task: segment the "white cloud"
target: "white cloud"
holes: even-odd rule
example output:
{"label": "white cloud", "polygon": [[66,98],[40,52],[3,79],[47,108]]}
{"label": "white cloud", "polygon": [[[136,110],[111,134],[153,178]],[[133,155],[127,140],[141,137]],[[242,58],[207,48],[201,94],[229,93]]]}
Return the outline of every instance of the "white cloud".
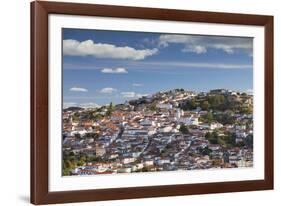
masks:
{"label": "white cloud", "polygon": [[138,98],[148,96],[150,94],[138,94],[140,93],[136,94],[136,98],[137,96]]}
{"label": "white cloud", "polygon": [[125,74],[129,72],[124,68],[104,68],[100,71],[103,73],[118,74]]}
{"label": "white cloud", "polygon": [[121,92],[122,96],[126,98],[131,98],[135,97],[135,92]]}
{"label": "white cloud", "polygon": [[125,98],[139,98],[145,96],[147,96],[147,94],[143,94],[132,92],[121,92],[121,95]]}
{"label": "white cloud", "polygon": [[63,104],[63,108],[74,107],[78,105],[77,103],[73,102],[64,102]]}
{"label": "white cloud", "polygon": [[138,83],[134,83],[131,85],[135,87],[139,87],[144,86],[142,84]]}
{"label": "white cloud", "polygon": [[151,56],[157,53],[159,49],[155,48],[151,49],[146,49],[138,50],[134,48],[126,46],[122,47],[119,47],[113,44],[97,43],[92,40],[88,40],[84,41],[81,42],[73,39],[66,39],[68,40],[63,40],[63,54],[65,55],[76,56],[86,56],[90,55],[99,58],[123,59],[140,60],[142,60],[149,56]]}
{"label": "white cloud", "polygon": [[69,89],[69,91],[78,92],[87,92],[89,91],[85,88],[77,87],[73,87]]}
{"label": "white cloud", "polygon": [[199,54],[204,53],[205,53],[210,49],[214,49],[221,50],[229,54],[233,53],[237,50],[242,50],[249,54],[251,56],[253,48],[253,42],[252,38],[232,37],[207,36],[201,36],[179,35],[160,35],[159,40],[159,46],[166,47],[170,45],[168,44],[183,44],[184,48],[183,47],[182,52],[191,52]]}
{"label": "white cloud", "polygon": [[100,93],[109,94],[110,94],[117,91],[117,89],[109,87],[107,87],[102,89],[101,88]]}
{"label": "white cloud", "polygon": [[93,102],[82,103],[78,104],[80,103],[70,102],[64,102],[63,104],[63,108],[75,107],[90,108],[95,108],[100,107],[99,105]]}
{"label": "white cloud", "polygon": [[207,51],[206,47],[198,45],[194,45],[194,46],[185,47],[185,48],[181,50],[184,52],[191,52],[199,54],[204,53],[208,52]]}
{"label": "white cloud", "polygon": [[246,93],[251,94],[253,94],[253,89],[248,89],[247,88]]}
{"label": "white cloud", "polygon": [[79,104],[80,107],[85,108],[96,108],[101,106],[93,102],[86,102],[88,103],[83,103]]}
{"label": "white cloud", "polygon": [[232,64],[214,63],[210,63],[192,62],[143,62],[142,64],[146,65],[157,66],[163,66],[160,68],[167,67],[178,67],[193,68],[197,68],[214,69],[252,69],[253,67],[252,65],[248,64]]}
{"label": "white cloud", "polygon": [[174,43],[186,43],[190,42],[190,40],[192,37],[188,35],[179,35],[167,34],[163,34],[165,35],[160,35],[159,40],[159,45],[165,47],[167,47],[169,44]]}

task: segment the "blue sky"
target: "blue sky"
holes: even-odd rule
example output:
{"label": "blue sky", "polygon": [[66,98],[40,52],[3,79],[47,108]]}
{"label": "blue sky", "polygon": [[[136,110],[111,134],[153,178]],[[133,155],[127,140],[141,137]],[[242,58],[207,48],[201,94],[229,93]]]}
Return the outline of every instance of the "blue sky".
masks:
{"label": "blue sky", "polygon": [[151,94],[156,92],[179,88],[196,91],[209,91],[210,89],[221,88],[242,91],[251,91],[253,86],[253,59],[252,55],[253,43],[252,38],[189,35],[134,32],[104,31],[92,30],[68,29],[63,29],[63,90],[64,106],[86,106],[104,105],[111,102],[118,103],[122,103],[127,100],[139,98],[143,95]]}

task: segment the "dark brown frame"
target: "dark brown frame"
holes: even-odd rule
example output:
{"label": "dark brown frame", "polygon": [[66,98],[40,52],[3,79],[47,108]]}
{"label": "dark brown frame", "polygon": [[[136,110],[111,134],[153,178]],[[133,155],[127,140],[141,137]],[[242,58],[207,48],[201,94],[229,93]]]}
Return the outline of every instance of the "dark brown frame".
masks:
{"label": "dark brown frame", "polygon": [[[170,196],[212,193],[233,192],[241,191],[264,190],[273,189],[274,180],[273,179],[273,16],[224,13],[193,11],[147,8],[128,7],[70,3],[48,2],[35,1],[31,3],[31,203],[36,204],[61,203],[87,201],[92,201],[122,199]],[[181,21],[232,24],[265,26],[265,49],[264,53],[265,57],[265,77],[264,81],[265,91],[265,132],[264,136],[265,140],[265,170],[265,180],[240,181],[209,183],[174,185],[141,187],[125,188],[106,189],[48,192],[48,14],[60,14],[130,18]]]}

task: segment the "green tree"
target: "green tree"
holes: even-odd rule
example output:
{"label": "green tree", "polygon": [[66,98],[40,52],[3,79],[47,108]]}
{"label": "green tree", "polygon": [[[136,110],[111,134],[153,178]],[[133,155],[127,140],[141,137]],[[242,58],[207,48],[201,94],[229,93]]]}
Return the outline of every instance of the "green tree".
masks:
{"label": "green tree", "polygon": [[109,116],[111,115],[114,110],[114,106],[115,107],[112,102],[111,102],[107,109],[106,115]]}
{"label": "green tree", "polygon": [[230,114],[218,114],[220,115],[215,115],[214,118],[215,120],[224,125],[227,124],[234,124],[235,122],[235,117]]}
{"label": "green tree", "polygon": [[141,172],[148,172],[149,170],[149,168],[147,167],[143,167],[141,170]]}
{"label": "green tree", "polygon": [[205,134],[205,138],[208,139],[210,139],[212,137],[212,133],[208,132]]}
{"label": "green tree", "polygon": [[215,131],[211,133],[209,132],[208,131],[205,135],[205,138],[212,144],[218,144],[219,142],[219,137],[217,132]]}
{"label": "green tree", "polygon": [[253,108],[249,106],[245,107],[241,107],[240,109],[240,113],[247,114],[252,114],[253,112]]}
{"label": "green tree", "polygon": [[76,133],[74,134],[75,138],[81,138],[81,137],[80,133]]}
{"label": "green tree", "polygon": [[214,121],[213,113],[212,112],[208,112],[207,116],[206,114],[206,119],[208,123],[210,123]]}
{"label": "green tree", "polygon": [[249,148],[253,148],[253,135],[248,135],[245,140],[245,145]]}
{"label": "green tree", "polygon": [[236,145],[236,137],[237,137],[235,133],[228,133],[224,138],[224,140],[228,148],[235,147]]}
{"label": "green tree", "polygon": [[190,109],[196,109],[197,107],[197,105],[194,97],[190,102]]}
{"label": "green tree", "polygon": [[209,110],[210,105],[208,101],[205,101],[201,102],[200,106],[202,109],[203,110]]}
{"label": "green tree", "polygon": [[202,155],[206,155],[210,156],[210,153],[213,151],[207,147],[203,148],[200,148],[199,151]]}
{"label": "green tree", "polygon": [[222,95],[213,95],[215,96],[210,96],[208,99],[209,105],[210,103],[210,107],[214,109],[218,109],[222,104],[225,104],[225,100],[226,101],[224,96]]}
{"label": "green tree", "polygon": [[152,103],[150,109],[152,111],[156,111],[157,110],[156,103]]}
{"label": "green tree", "polygon": [[64,176],[66,176],[70,175],[72,169],[74,169],[76,165],[75,166],[74,161],[66,160],[64,160],[63,165],[63,170],[62,172]]}
{"label": "green tree", "polygon": [[80,114],[77,112],[75,112],[72,116],[72,121],[75,122],[79,122],[80,118]]}
{"label": "green tree", "polygon": [[209,112],[205,115],[202,115],[199,120],[205,123],[209,123],[209,124],[214,121],[214,117],[212,113],[213,112]]}
{"label": "green tree", "polygon": [[181,123],[179,130],[181,132],[184,134],[188,134],[189,132],[188,127],[186,125],[182,124]]}
{"label": "green tree", "polygon": [[245,145],[245,143],[243,142],[240,142],[236,143],[236,146],[240,148],[244,147]]}
{"label": "green tree", "polygon": [[181,109],[185,110],[185,111],[189,110],[193,110],[197,108],[198,104],[196,102],[195,98],[192,98],[192,99],[185,102],[181,107]]}
{"label": "green tree", "polygon": [[69,176],[71,173],[71,169],[69,168],[63,168],[63,176]]}
{"label": "green tree", "polygon": [[77,166],[81,166],[85,165],[85,161],[81,160],[77,161],[76,165],[77,163]]}

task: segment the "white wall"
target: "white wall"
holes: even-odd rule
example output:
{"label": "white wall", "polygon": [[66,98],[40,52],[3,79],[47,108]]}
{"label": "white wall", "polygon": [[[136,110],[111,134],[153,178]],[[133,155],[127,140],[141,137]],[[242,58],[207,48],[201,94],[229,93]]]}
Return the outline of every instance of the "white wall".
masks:
{"label": "white wall", "polygon": [[[11,206],[29,205],[29,25],[29,1],[25,0],[10,1],[2,1],[0,14],[1,30],[0,34],[1,38],[0,48],[1,56],[0,62],[1,66],[0,71],[1,110],[0,123],[1,132],[0,137],[1,166],[0,173],[0,182],[1,192],[0,205]],[[180,9],[201,10],[275,15],[275,112],[275,191],[270,191],[248,192],[239,193],[204,195],[145,199],[112,201],[93,203],[70,204],[73,205],[169,205],[200,205],[204,204],[220,206],[221,205],[244,205],[245,203],[251,205],[265,205],[272,201],[273,205],[281,198],[281,168],[280,170],[281,151],[278,147],[281,143],[281,129],[277,127],[281,120],[281,69],[281,7],[276,0],[257,1],[249,0],[211,0],[207,1],[201,0],[144,0],[140,1],[122,0],[115,1],[111,0],[82,0],[78,2],[87,2],[105,4],[115,4],[133,6],[158,7]]]}

